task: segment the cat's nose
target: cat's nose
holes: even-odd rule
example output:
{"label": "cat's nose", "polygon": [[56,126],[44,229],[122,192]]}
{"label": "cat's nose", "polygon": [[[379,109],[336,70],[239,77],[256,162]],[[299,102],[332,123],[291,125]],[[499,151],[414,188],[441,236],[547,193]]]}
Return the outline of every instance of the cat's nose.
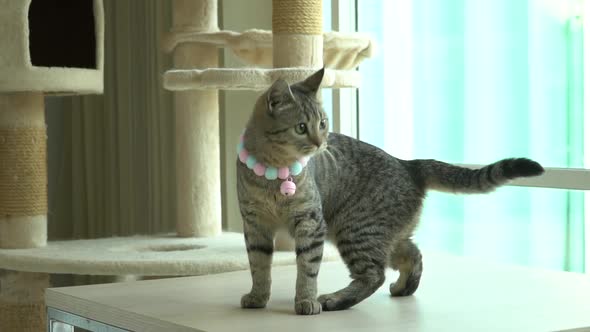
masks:
{"label": "cat's nose", "polygon": [[314,146],[315,145],[318,148],[320,148],[321,144],[321,140],[317,137],[310,137],[310,140]]}

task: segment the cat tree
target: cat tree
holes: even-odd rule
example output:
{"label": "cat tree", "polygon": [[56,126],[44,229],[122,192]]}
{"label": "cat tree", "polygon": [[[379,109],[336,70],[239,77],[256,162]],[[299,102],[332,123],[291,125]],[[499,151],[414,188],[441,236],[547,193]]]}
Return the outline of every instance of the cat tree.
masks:
{"label": "cat tree", "polygon": [[[102,0],[91,1],[90,11],[78,18],[81,24],[92,24],[91,29],[81,29],[72,24],[65,31],[90,31],[91,35],[80,35],[80,43],[92,43],[92,55],[65,52],[53,54],[49,51],[57,49],[51,29],[42,30],[55,24],[54,16],[46,15],[50,3],[39,0],[14,1],[0,0],[0,80],[0,270],[0,331],[36,331],[44,329],[43,291],[49,286],[49,274],[165,276],[216,273],[249,268],[242,234],[221,232],[220,170],[218,90],[263,90],[279,77],[291,82],[301,80],[323,66],[327,67],[322,87],[357,87],[361,81],[358,72],[350,70],[372,53],[373,42],[361,34],[322,33],[321,0],[273,0],[273,31],[249,30],[242,33],[217,30],[217,0],[173,0],[173,27],[162,43],[163,51],[174,52],[175,69],[164,73],[164,88],[175,92],[178,218],[176,236],[142,236],[88,240],[47,242],[47,190],[43,97],[45,93],[74,94],[103,92],[104,18]],[[218,47],[228,47],[243,60],[257,68],[218,68]],[[295,264],[295,255],[291,252],[277,252],[272,264]],[[332,247],[326,246],[324,260],[337,259],[339,253]],[[43,42],[49,58],[39,57],[34,47]],[[36,16],[42,23],[31,30]],[[35,36],[35,30],[50,34]],[[39,10],[38,16],[32,15],[34,7]],[[87,2],[72,0],[73,5]],[[67,51],[72,45],[64,45]]]}

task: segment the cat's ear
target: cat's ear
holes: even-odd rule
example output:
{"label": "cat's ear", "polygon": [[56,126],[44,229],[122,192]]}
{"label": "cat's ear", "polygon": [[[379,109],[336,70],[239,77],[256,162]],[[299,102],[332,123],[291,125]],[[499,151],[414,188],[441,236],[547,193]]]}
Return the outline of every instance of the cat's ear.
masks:
{"label": "cat's ear", "polygon": [[318,91],[322,82],[324,75],[324,68],[322,68],[316,72],[303,81],[298,83],[297,84],[297,85],[314,94],[316,94]]}
{"label": "cat's ear", "polygon": [[291,89],[289,85],[284,79],[279,79],[275,81],[269,89],[267,95],[267,106],[269,114],[274,114],[280,107],[280,105],[295,99],[292,93]]}

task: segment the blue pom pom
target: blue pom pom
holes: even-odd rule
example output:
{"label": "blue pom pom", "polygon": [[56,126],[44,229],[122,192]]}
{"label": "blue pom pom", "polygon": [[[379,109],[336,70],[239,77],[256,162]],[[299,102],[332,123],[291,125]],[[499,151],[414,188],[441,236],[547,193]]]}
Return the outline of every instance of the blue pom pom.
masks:
{"label": "blue pom pom", "polygon": [[249,169],[253,169],[254,165],[258,162],[257,161],[255,157],[250,155],[250,157],[249,155],[246,161],[246,164]]}
{"label": "blue pom pom", "polygon": [[278,169],[275,167],[270,166],[266,168],[265,175],[266,179],[270,180],[274,180],[278,178]]}
{"label": "blue pom pom", "polygon": [[237,148],[237,150],[238,155],[243,148],[244,148],[244,144],[243,142],[239,142],[237,145],[236,150]]}
{"label": "blue pom pom", "polygon": [[291,165],[290,170],[291,175],[295,176],[299,175],[302,171],[303,167],[301,163],[298,161],[297,161]]}

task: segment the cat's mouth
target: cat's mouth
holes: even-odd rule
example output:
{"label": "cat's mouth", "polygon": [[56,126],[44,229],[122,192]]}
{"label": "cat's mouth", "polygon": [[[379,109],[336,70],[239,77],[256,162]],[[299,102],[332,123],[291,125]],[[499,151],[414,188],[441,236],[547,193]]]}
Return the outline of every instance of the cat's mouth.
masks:
{"label": "cat's mouth", "polygon": [[327,148],[327,143],[322,143],[319,148],[315,145],[309,145],[304,147],[301,151],[304,155],[311,155],[319,153],[326,150]]}
{"label": "cat's mouth", "polygon": [[302,149],[302,151],[305,155],[310,154],[316,151],[317,149],[317,147],[315,146],[307,146]]}

